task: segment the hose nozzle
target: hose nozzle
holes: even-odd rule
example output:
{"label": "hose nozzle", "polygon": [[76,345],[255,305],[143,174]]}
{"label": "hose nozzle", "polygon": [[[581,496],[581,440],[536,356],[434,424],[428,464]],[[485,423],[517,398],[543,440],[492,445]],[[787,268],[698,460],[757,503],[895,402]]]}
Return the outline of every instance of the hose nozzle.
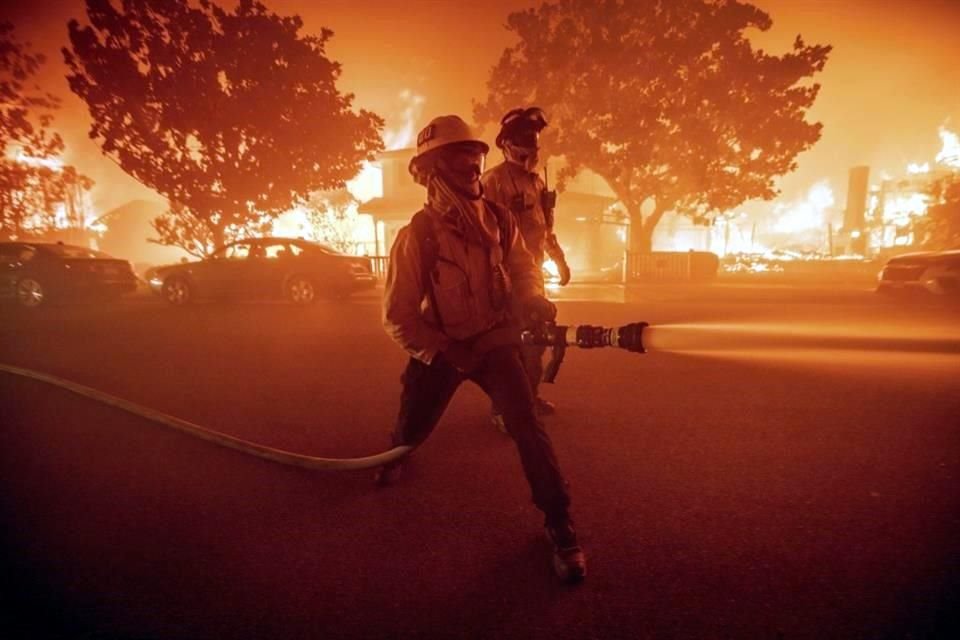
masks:
{"label": "hose nozzle", "polygon": [[649,326],[647,322],[636,322],[613,328],[595,325],[563,326],[548,321],[521,333],[522,344],[544,346],[575,346],[583,349],[606,347],[616,347],[636,353],[647,353],[643,343],[643,330]]}

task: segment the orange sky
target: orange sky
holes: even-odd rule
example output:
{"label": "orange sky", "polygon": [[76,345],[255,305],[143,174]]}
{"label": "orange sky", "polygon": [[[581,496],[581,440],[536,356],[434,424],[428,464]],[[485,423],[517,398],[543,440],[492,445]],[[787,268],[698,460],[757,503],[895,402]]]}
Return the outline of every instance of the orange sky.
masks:
{"label": "orange sky", "polygon": [[[818,77],[824,88],[811,116],[825,123],[824,135],[815,148],[799,157],[799,170],[782,181],[785,199],[797,196],[818,180],[830,179],[840,209],[845,199],[847,167],[858,164],[870,164],[874,180],[884,171],[900,176],[908,162],[930,162],[941,145],[936,131],[941,124],[960,132],[960,0],[753,0],[773,16],[773,30],[756,37],[758,45],[775,52],[784,51],[798,32],[809,42],[835,46],[824,73]],[[327,26],[336,32],[327,52],[344,66],[341,88],[356,93],[356,104],[382,114],[390,129],[401,126],[404,89],[424,97],[422,121],[435,114],[457,112],[469,117],[471,100],[482,96],[488,71],[512,37],[502,26],[509,11],[533,5],[522,0],[490,0],[470,4],[451,0],[324,0],[317,2],[266,0],[265,4],[278,13],[300,13],[309,32]],[[65,45],[67,19],[84,17],[82,0],[37,0],[2,9],[2,19],[13,21],[21,38],[30,40],[51,59],[41,78],[44,86],[64,96],[64,107],[56,121],[68,144],[68,160],[96,180],[95,203],[103,211],[134,198],[153,195],[101,156],[98,149],[85,135],[90,122],[83,104],[67,90],[59,47]]]}

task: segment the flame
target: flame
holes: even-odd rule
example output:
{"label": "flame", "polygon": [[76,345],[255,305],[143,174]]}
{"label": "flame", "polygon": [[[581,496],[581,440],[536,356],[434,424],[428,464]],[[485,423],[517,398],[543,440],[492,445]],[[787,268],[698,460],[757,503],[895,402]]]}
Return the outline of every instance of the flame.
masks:
{"label": "flame", "polygon": [[951,168],[960,170],[960,136],[944,127],[940,127],[938,132],[942,142],[942,148],[935,158],[936,162]]}
{"label": "flame", "polygon": [[911,218],[922,216],[926,214],[930,198],[927,194],[918,192],[900,194],[887,198],[884,204],[884,221],[897,226],[905,226],[911,223]]}
{"label": "flame", "polygon": [[63,169],[64,163],[60,157],[47,157],[33,156],[25,153],[23,149],[18,150],[8,152],[8,156],[18,163],[33,167],[44,167],[60,173]]}
{"label": "flame", "polygon": [[542,268],[544,276],[545,285],[545,289],[549,291],[557,291],[560,287],[559,282],[560,276],[559,269],[555,262],[552,259],[548,258],[542,263]]}
{"label": "flame", "polygon": [[[931,178],[925,175],[946,170],[960,170],[960,136],[942,126],[937,130],[942,143],[941,148],[935,158],[935,163],[941,168],[935,170],[930,163],[909,163],[906,168],[907,175],[913,176],[910,180],[896,182],[892,190],[887,193],[882,202],[877,197],[872,197],[869,204],[871,210],[882,209],[882,222],[886,227],[879,236],[882,246],[905,246],[913,243],[913,234],[910,227],[916,219],[925,216],[932,199],[927,192],[928,182]],[[890,176],[884,175],[884,182],[894,182]]]}
{"label": "flame", "polygon": [[358,175],[351,180],[347,182],[347,188],[356,199],[361,202],[366,202],[374,198],[383,196],[383,173],[381,167],[365,162],[364,163]]}
{"label": "flame", "polygon": [[808,191],[804,200],[783,205],[777,205],[773,210],[778,219],[774,225],[774,231],[780,233],[796,233],[821,228],[825,225],[828,219],[827,210],[835,204],[834,194],[827,180],[822,180],[813,185]]}
{"label": "flame", "polygon": [[556,264],[553,260],[548,258],[543,262],[542,267],[546,275],[552,278],[559,278],[560,275],[558,266]]}
{"label": "flame", "polygon": [[55,206],[54,221],[56,229],[65,229],[71,227],[71,222],[68,216],[65,204],[60,203]]}
{"label": "flame", "polygon": [[405,88],[399,95],[399,99],[404,106],[401,111],[401,117],[403,121],[399,128],[386,130],[383,136],[385,146],[387,150],[392,150],[406,148],[413,144],[417,130],[417,124],[421,116],[426,97]]}
{"label": "flame", "polygon": [[310,222],[307,210],[303,206],[298,206],[291,210],[286,212],[275,219],[272,223],[271,235],[275,237],[294,238],[302,238],[310,240],[315,240],[315,234],[313,226]]}
{"label": "flame", "polygon": [[[272,222],[270,235],[274,237],[289,238],[300,238],[311,241],[318,242],[324,241],[318,229],[311,218],[309,210],[303,206],[299,206],[286,212],[278,217]],[[348,251],[360,255],[368,255],[376,251],[371,248],[376,245],[373,218],[368,214],[357,214],[355,218],[350,224],[348,236],[354,247]],[[356,212],[357,204],[353,202],[348,209],[352,214]]]}

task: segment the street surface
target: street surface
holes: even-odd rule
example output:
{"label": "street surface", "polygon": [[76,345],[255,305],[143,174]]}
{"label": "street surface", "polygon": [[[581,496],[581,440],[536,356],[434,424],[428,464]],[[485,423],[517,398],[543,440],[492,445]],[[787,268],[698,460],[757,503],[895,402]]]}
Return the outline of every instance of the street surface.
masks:
{"label": "street surface", "polygon": [[[532,507],[512,441],[488,424],[488,400],[472,385],[463,386],[432,438],[414,454],[398,486],[377,490],[369,472],[331,473],[289,468],[224,449],[41,383],[0,373],[0,519],[8,597],[0,629],[3,638],[544,638],[949,638],[960,587],[960,309],[942,304],[881,298],[863,287],[715,285],[581,286],[559,291],[560,322],[614,325],[643,320],[654,324],[656,349],[643,356],[614,350],[569,351],[556,385],[543,389],[560,411],[546,420],[574,498],[574,513],[589,562],[588,580],[578,587],[562,586],[552,576],[539,513]],[[377,293],[303,309],[279,304],[207,304],[179,310],[143,294],[109,306],[62,307],[31,314],[0,308],[0,362],[54,374],[229,434],[278,448],[318,456],[362,456],[386,449],[406,356],[381,331]]]}

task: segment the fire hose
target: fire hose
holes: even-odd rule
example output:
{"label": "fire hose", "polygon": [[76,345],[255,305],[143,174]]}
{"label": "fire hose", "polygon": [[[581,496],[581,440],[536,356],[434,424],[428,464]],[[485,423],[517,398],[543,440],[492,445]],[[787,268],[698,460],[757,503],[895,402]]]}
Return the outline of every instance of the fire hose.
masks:
{"label": "fire hose", "polygon": [[[371,456],[348,458],[333,458],[310,456],[277,449],[219,432],[66,379],[29,369],[0,363],[0,372],[41,382],[118,409],[209,442],[277,463],[314,470],[341,471],[370,469],[392,462],[409,454],[416,447],[408,445],[401,445]],[[609,346],[622,348],[637,353],[645,353],[641,338],[647,323],[636,323],[615,329],[585,325],[578,327],[567,327],[546,323],[536,329],[522,332],[519,337],[515,331],[506,341],[502,332],[477,347],[488,349],[504,344],[536,344],[559,349],[561,354],[566,346],[589,348]]]}
{"label": "fire hose", "polygon": [[361,470],[383,465],[407,455],[412,450],[413,446],[400,446],[372,456],[353,458],[328,458],[309,456],[277,449],[231,436],[149,408],[95,389],[62,378],[28,369],[0,364],[0,371],[14,375],[39,381],[116,408],[206,441],[285,465],[317,470]]}

